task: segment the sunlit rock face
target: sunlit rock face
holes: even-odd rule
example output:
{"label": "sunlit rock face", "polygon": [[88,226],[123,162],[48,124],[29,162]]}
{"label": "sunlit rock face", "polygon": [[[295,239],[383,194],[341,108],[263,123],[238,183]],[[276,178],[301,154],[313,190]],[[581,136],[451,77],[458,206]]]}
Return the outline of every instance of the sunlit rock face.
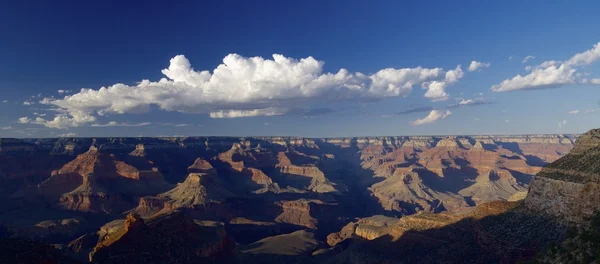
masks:
{"label": "sunlit rock face", "polygon": [[528,211],[555,217],[565,223],[578,225],[584,223],[596,211],[600,210],[600,129],[594,129],[580,136],[571,152],[565,156],[548,165],[537,174],[532,181],[528,194],[524,201],[524,208]]}

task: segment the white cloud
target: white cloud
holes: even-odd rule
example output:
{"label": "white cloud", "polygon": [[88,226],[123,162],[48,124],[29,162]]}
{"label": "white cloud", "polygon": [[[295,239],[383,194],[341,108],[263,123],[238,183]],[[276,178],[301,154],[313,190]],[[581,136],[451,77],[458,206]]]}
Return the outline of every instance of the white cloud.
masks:
{"label": "white cloud", "polygon": [[464,76],[464,72],[461,68],[461,65],[459,65],[454,69],[446,72],[444,80],[438,81],[439,80],[428,82],[423,83],[423,87],[427,89],[427,91],[424,96],[424,97],[429,99],[435,102],[448,100],[449,94],[445,90],[446,87],[455,83]]}
{"label": "white cloud", "polygon": [[528,56],[526,56],[522,61],[522,63],[526,63],[527,61],[535,59],[535,57],[530,55]]}
{"label": "white cloud", "polygon": [[26,124],[31,122],[31,119],[27,117],[22,117],[18,119],[18,123],[25,124]]}
{"label": "white cloud", "polygon": [[512,60],[513,56],[509,56],[509,58],[507,59]]}
{"label": "white cloud", "polygon": [[10,101],[6,100],[3,100],[2,103],[8,103]]}
{"label": "white cloud", "polygon": [[561,128],[562,128],[566,125],[567,121],[565,120],[561,120],[563,121],[558,122],[558,127]]}
{"label": "white cloud", "polygon": [[60,94],[70,93],[73,91],[69,90],[61,90],[63,89],[56,91]]}
{"label": "white cloud", "polygon": [[23,105],[30,105],[35,104],[33,102],[29,101],[25,101],[24,100]]}
{"label": "white cloud", "polygon": [[490,63],[480,62],[476,61],[472,61],[469,66],[467,70],[471,72],[476,71],[481,69],[490,67]]}
{"label": "white cloud", "polygon": [[523,76],[519,75],[516,76],[511,79],[507,79],[500,83],[491,87],[491,90],[495,92],[503,92],[530,89],[536,89],[554,87],[567,84],[584,83],[587,81],[578,79],[579,75],[577,71],[579,67],[591,64],[600,59],[600,41],[591,49],[573,56],[568,60],[564,62],[556,61],[546,61],[532,69],[531,73]]}
{"label": "white cloud", "polygon": [[132,123],[119,123],[115,121],[111,121],[105,124],[93,124],[90,126],[95,127],[135,127],[146,126],[151,124],[150,122]]}
{"label": "white cloud", "polygon": [[466,106],[471,106],[482,105],[491,104],[491,102],[486,101],[484,98],[480,97],[479,98],[469,99],[462,99],[456,104],[452,104],[447,106],[447,109],[456,108]]}
{"label": "white cloud", "polygon": [[460,101],[459,104],[460,105],[469,105],[475,103],[475,101],[471,99],[464,100],[464,99]]}
{"label": "white cloud", "polygon": [[510,120],[505,120],[505,123],[510,123]]}
{"label": "white cloud", "polygon": [[534,68],[530,65],[529,65],[525,67],[526,72],[527,71],[530,71]]}
{"label": "white cloud", "polygon": [[265,109],[242,110],[231,110],[223,111],[223,110],[212,112],[209,114],[211,118],[237,118],[244,117],[267,116],[274,116],[286,114],[286,110],[278,108],[263,108]]}
{"label": "white cloud", "polygon": [[175,127],[185,127],[190,126],[190,124],[175,124]]}
{"label": "white cloud", "polygon": [[12,128],[12,126],[3,126],[5,127],[0,127],[0,130],[11,130]]}
{"label": "white cloud", "polygon": [[76,133],[71,133],[73,132],[69,133],[62,134],[56,135],[59,137],[75,137],[76,135]]}
{"label": "white cloud", "polygon": [[58,107],[61,111],[56,118],[69,120],[61,123],[70,126],[79,126],[89,123],[95,122],[97,116],[109,114],[141,113],[148,112],[153,104],[163,110],[184,112],[207,113],[217,117],[244,116],[253,116],[254,111],[268,115],[273,113],[262,109],[280,108],[284,105],[306,106],[316,101],[373,100],[408,95],[416,84],[429,89],[424,96],[433,100],[447,100],[446,86],[456,82],[463,74],[460,67],[447,72],[440,68],[424,68],[420,67],[396,69],[390,68],[380,70],[370,75],[358,72],[352,73],[344,68],[335,73],[323,72],[324,62],[309,57],[298,60],[275,54],[271,60],[258,57],[247,58],[236,54],[230,54],[224,58],[222,63],[211,71],[195,71],[185,56],[179,55],[171,59],[169,67],[161,71],[167,77],[155,82],[143,80],[136,85],[116,84],[98,89],[82,89],[78,92],[60,99],[44,98],[41,103]]}
{"label": "white cloud", "polygon": [[389,118],[393,117],[393,115],[383,114],[385,115],[380,115],[381,118]]}
{"label": "white cloud", "polygon": [[76,110],[72,110],[74,111],[69,111],[68,115],[64,113],[57,114],[52,120],[45,119],[41,117],[37,117],[32,123],[45,126],[51,128],[63,129],[71,127],[76,127],[82,124],[96,122],[96,117],[88,114],[84,112]]}
{"label": "white cloud", "polygon": [[580,113],[584,114],[593,113],[597,110],[594,109],[590,109],[583,111],[578,110],[574,110],[567,112],[570,114],[575,115]]}
{"label": "white cloud", "polygon": [[600,78],[596,78],[592,79],[584,79],[583,78],[582,83],[587,84],[589,84],[600,85]]}
{"label": "white cloud", "polygon": [[409,123],[412,125],[417,125],[430,124],[435,122],[440,119],[444,119],[452,114],[448,109],[444,112],[443,112],[439,110],[432,110],[427,116],[421,119],[419,119],[415,120]]}

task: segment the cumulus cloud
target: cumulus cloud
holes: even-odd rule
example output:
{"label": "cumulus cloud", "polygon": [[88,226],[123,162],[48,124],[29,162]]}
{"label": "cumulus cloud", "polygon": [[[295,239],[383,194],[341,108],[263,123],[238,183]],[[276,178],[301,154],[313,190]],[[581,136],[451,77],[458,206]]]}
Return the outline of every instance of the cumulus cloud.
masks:
{"label": "cumulus cloud", "polygon": [[567,84],[584,83],[589,83],[589,81],[579,79],[580,75],[576,72],[581,66],[585,66],[591,64],[600,59],[600,41],[591,49],[573,56],[568,60],[563,62],[554,60],[546,61],[535,67],[530,68],[531,72],[525,76],[517,75],[511,79],[507,79],[500,83],[491,87],[491,90],[495,92],[503,92],[530,89],[537,89],[555,87]]}
{"label": "cumulus cloud", "polygon": [[489,63],[474,61],[472,61],[469,66],[468,69],[468,71],[473,72],[481,69],[490,67],[491,64]]}
{"label": "cumulus cloud", "polygon": [[452,114],[451,111],[447,110],[443,112],[439,110],[432,110],[427,116],[421,119],[419,119],[415,120],[409,123],[412,125],[419,125],[430,124],[435,122],[440,119],[444,119]]}
{"label": "cumulus cloud", "polygon": [[68,115],[63,113],[57,115],[52,119],[46,119],[42,117],[36,117],[31,123],[45,126],[50,128],[65,129],[71,127],[76,127],[82,124],[96,122],[96,117],[85,112],[76,110],[72,110],[74,111],[69,111]]}
{"label": "cumulus cloud", "polygon": [[529,61],[530,60],[536,59],[535,58],[535,57],[530,55],[528,56],[526,56],[522,61],[522,63],[525,63]]}
{"label": "cumulus cloud", "polygon": [[427,91],[424,96],[432,101],[436,102],[443,101],[447,100],[449,98],[449,94],[445,92],[446,87],[455,83],[464,76],[464,72],[461,68],[461,65],[459,65],[454,69],[446,72],[444,80],[438,80],[424,83],[423,87],[427,89]]}
{"label": "cumulus cloud", "polygon": [[31,122],[31,119],[27,117],[22,117],[18,119],[18,123],[25,124],[26,124]]}
{"label": "cumulus cloud", "polygon": [[26,106],[31,105],[34,103],[30,101],[25,101],[24,100],[23,105],[28,105]]}
{"label": "cumulus cloud", "polygon": [[135,127],[146,126],[151,124],[150,122],[132,123],[120,123],[115,121],[111,121],[105,124],[93,124],[90,126],[95,127]]}
{"label": "cumulus cloud", "polygon": [[61,90],[63,89],[56,91],[60,94],[70,93],[72,91],[70,90]]}
{"label": "cumulus cloud", "polygon": [[245,57],[235,54],[230,54],[211,72],[207,70],[195,70],[185,56],[179,55],[171,59],[169,67],[161,71],[165,77],[157,81],[143,80],[135,85],[117,84],[97,89],[82,89],[77,93],[59,98],[44,98],[41,103],[54,106],[60,110],[54,120],[39,121],[44,125],[65,126],[78,126],[95,122],[97,117],[112,114],[146,113],[154,106],[167,111],[207,113],[214,118],[225,118],[264,115],[277,115],[286,113],[282,105],[304,106],[317,101],[324,102],[358,100],[374,100],[409,95],[414,85],[420,85],[427,90],[425,97],[435,101],[447,99],[446,87],[454,83],[464,75],[460,66],[453,70],[445,71],[441,68],[425,68],[421,67],[397,69],[389,68],[380,70],[372,74],[352,73],[345,69],[332,73],[322,71],[324,62],[308,57],[297,60],[276,54],[270,59],[259,57]]}

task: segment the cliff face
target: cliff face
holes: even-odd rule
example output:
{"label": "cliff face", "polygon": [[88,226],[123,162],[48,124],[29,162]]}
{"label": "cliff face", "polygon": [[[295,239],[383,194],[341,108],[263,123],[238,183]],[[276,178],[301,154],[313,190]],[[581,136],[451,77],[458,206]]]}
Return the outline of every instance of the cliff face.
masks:
{"label": "cliff face", "polygon": [[581,136],[570,153],[547,166],[535,176],[530,186],[528,195],[524,201],[524,209],[531,212],[555,217],[564,223],[578,225],[586,222],[596,211],[600,210],[600,129],[595,129]]}

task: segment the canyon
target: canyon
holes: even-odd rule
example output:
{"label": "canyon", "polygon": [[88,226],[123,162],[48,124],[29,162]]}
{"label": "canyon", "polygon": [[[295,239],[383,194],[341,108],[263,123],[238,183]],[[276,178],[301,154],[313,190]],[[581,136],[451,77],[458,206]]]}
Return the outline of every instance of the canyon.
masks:
{"label": "canyon", "polygon": [[[477,253],[496,256],[514,247],[507,262],[531,255],[551,241],[557,241],[563,234],[556,230],[569,225],[582,225],[596,210],[598,187],[597,155],[600,144],[597,131],[591,131],[577,139],[578,135],[455,136],[418,136],[339,138],[261,137],[236,138],[230,137],[0,139],[0,195],[4,201],[0,207],[0,219],[5,239],[17,239],[54,246],[43,253],[47,258],[67,256],[74,261],[101,263],[124,263],[142,259],[149,263],[166,263],[166,258],[178,263],[205,261],[240,263],[316,262],[343,263],[394,263],[394,258],[402,258],[409,263],[429,263],[446,252],[457,259],[473,257]],[[532,242],[523,234],[541,232],[548,231]],[[517,240],[500,236],[508,230]],[[482,263],[491,259],[481,257],[477,262]]]}

